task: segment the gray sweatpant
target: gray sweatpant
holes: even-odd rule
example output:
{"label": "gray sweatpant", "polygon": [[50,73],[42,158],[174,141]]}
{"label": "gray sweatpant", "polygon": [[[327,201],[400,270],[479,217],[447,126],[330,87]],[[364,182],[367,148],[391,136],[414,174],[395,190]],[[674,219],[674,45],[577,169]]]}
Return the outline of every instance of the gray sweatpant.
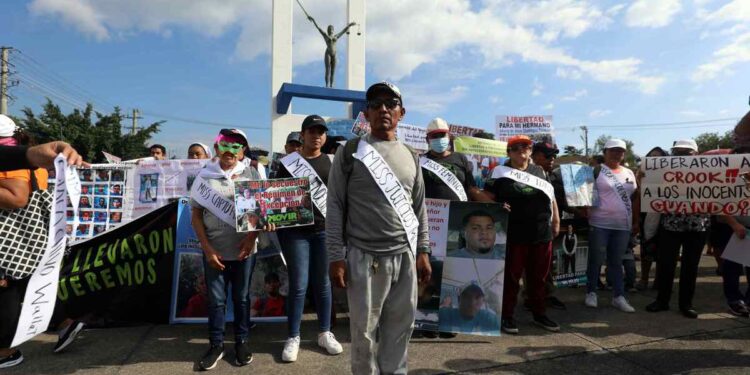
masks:
{"label": "gray sweatpant", "polygon": [[348,246],[347,262],[348,284],[347,293],[349,302],[351,341],[351,370],[354,375],[371,374],[407,374],[407,348],[414,325],[417,301],[417,282],[415,260],[410,251],[395,255],[376,256]]}

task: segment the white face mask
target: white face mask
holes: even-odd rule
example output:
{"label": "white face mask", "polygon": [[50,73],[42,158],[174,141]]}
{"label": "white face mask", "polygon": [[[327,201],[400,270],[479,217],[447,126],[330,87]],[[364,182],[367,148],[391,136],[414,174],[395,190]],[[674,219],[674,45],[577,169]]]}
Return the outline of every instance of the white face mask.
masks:
{"label": "white face mask", "polygon": [[447,136],[446,137],[438,138],[431,139],[429,142],[429,146],[431,150],[437,152],[437,153],[441,153],[445,152],[448,148],[450,144],[450,140]]}

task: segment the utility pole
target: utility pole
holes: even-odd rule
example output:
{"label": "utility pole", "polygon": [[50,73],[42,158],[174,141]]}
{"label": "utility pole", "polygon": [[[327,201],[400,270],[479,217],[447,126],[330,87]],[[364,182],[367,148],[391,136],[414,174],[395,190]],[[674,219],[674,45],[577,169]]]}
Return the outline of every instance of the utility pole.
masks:
{"label": "utility pole", "polygon": [[583,130],[584,134],[583,138],[585,145],[584,153],[587,158],[589,155],[589,149],[588,144],[589,146],[588,139],[588,128],[585,126],[581,126],[580,129]]}
{"label": "utility pole", "polygon": [[138,129],[138,119],[142,119],[144,117],[139,116],[141,112],[137,109],[133,109],[132,112],[132,116],[125,116],[125,118],[133,119],[132,120],[132,122],[131,135],[135,135]]}
{"label": "utility pole", "polygon": [[13,48],[9,47],[0,47],[0,91],[0,114],[7,115],[8,109],[7,110],[8,98],[8,87],[9,65],[9,51]]}

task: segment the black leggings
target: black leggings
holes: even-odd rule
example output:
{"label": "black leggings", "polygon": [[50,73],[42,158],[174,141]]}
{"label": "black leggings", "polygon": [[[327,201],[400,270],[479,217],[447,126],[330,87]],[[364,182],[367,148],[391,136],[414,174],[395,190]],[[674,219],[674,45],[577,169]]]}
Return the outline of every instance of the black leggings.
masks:
{"label": "black leggings", "polygon": [[19,280],[8,280],[8,287],[0,287],[0,348],[9,348],[14,338],[21,311],[22,303],[29,280],[29,277]]}

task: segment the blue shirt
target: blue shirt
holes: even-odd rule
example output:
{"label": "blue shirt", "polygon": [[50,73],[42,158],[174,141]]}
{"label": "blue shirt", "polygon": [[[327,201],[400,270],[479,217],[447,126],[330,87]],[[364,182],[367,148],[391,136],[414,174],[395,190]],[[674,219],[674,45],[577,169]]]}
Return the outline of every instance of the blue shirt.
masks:
{"label": "blue shirt", "polygon": [[480,309],[473,319],[469,320],[462,317],[458,308],[444,308],[439,309],[439,327],[440,331],[444,331],[468,333],[488,334],[490,335],[499,333],[499,324],[497,315],[492,311],[485,309]]}

